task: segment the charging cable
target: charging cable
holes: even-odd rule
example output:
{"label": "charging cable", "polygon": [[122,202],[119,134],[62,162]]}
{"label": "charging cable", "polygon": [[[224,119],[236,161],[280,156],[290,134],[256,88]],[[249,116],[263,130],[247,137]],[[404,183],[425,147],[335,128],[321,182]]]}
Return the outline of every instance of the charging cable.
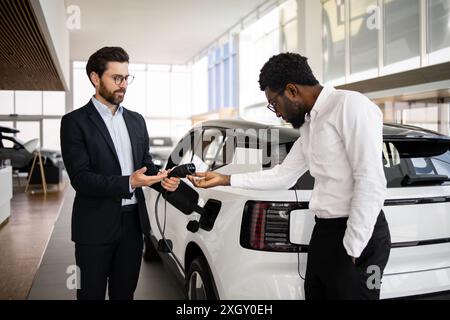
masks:
{"label": "charging cable", "polygon": [[[305,279],[302,275],[300,271],[300,252],[298,252],[297,255],[298,269],[297,267],[298,273],[301,279],[305,281]],[[294,189],[296,200],[297,206],[299,202],[298,200],[297,191],[297,190]]]}
{"label": "charging cable", "polygon": [[[163,242],[171,255],[172,255],[176,263],[180,268],[186,277],[186,272],[182,264],[174,253],[172,248],[165,236],[165,230],[167,218],[167,190],[164,190],[164,196],[165,200],[164,209],[164,228],[161,228],[158,212],[158,206],[159,200],[163,192],[159,192],[155,202],[155,219],[157,223],[157,226],[161,235]],[[181,165],[173,168],[168,175],[168,178],[175,177],[180,178],[184,178],[188,175],[194,174],[196,170],[195,164],[189,163],[187,164]]]}

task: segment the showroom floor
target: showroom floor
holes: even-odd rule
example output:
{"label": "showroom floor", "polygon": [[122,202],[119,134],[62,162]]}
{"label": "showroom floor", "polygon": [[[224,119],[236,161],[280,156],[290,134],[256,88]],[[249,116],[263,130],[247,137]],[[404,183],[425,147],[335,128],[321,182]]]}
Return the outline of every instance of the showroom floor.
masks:
{"label": "showroom floor", "polygon": [[0,229],[0,299],[26,299],[46,246],[63,201],[66,183],[56,186],[49,187],[51,191],[46,196],[38,191],[36,187],[30,188],[30,191],[36,190],[37,192],[24,193],[27,178],[23,177],[19,178],[15,177],[13,181],[14,185],[13,190],[13,198],[11,202],[11,215],[8,222],[3,225]]}
{"label": "showroom floor", "polygon": [[[23,192],[23,187],[18,187],[16,182],[12,203],[11,216],[8,222],[0,230],[0,299],[75,299],[76,291],[69,289],[67,285],[71,278],[70,268],[74,265],[74,246],[70,239],[70,221],[72,205],[75,192],[67,182],[60,187],[60,191],[48,193],[46,197],[41,194],[27,194]],[[143,261],[137,289],[135,293],[135,299],[183,299],[184,295],[181,289],[165,269],[161,262],[148,263]]]}
{"label": "showroom floor", "polygon": [[[63,205],[38,271],[32,286],[28,299],[32,300],[39,299],[75,299],[77,291],[69,289],[72,277],[71,266],[75,265],[74,256],[74,246],[70,239],[70,222],[72,206],[75,191],[68,185]],[[183,293],[174,280],[166,271],[161,262],[147,263],[143,261],[137,289],[135,293],[135,299],[184,299]]]}

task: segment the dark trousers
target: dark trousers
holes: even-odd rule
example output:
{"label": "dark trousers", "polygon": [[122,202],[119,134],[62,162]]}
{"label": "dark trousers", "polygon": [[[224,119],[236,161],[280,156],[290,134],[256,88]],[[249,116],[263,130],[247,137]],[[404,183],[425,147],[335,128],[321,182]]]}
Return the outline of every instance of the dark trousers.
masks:
{"label": "dark trousers", "polygon": [[347,218],[329,219],[320,219],[316,217],[316,223],[309,246],[305,285],[305,297],[309,300],[339,300],[343,299],[358,300],[364,299],[373,300],[379,299],[381,279],[390,254],[391,242],[389,227],[382,210],[379,215],[372,235],[361,255],[354,264],[345,249],[343,239],[346,229]]}
{"label": "dark trousers", "polygon": [[77,300],[104,300],[107,286],[108,284],[108,294],[110,300],[131,300],[133,299],[139,276],[143,246],[143,239],[139,219],[139,215],[137,205],[125,206],[121,213],[121,227],[118,232],[117,239],[114,243],[102,245],[93,245],[75,244],[75,251],[76,263],[80,270],[81,287],[77,291]]}

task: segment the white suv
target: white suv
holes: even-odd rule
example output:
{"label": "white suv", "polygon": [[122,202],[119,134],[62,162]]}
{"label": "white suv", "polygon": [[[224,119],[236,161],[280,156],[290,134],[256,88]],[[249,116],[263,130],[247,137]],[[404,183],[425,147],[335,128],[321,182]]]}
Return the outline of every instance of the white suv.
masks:
{"label": "white suv", "polygon": [[[307,171],[290,190],[261,191],[224,187],[197,190],[186,178],[175,193],[161,194],[151,187],[144,190],[152,229],[151,238],[146,240],[145,260],[152,260],[161,257],[183,286],[189,299],[304,299],[304,281],[309,240],[314,224],[314,214],[307,208],[314,180]],[[392,240],[392,248],[381,286],[381,298],[416,297],[429,295],[433,297],[447,295],[450,287],[450,137],[415,127],[385,124],[383,160],[388,184],[388,195],[383,209],[389,224]],[[272,127],[239,120],[206,121],[193,129],[177,144],[165,168],[194,161],[198,171],[213,170],[228,174],[267,169],[282,161],[299,135],[298,130]],[[259,132],[276,132],[275,145],[272,138]],[[259,160],[242,163],[242,159],[251,159],[253,155]],[[240,137],[243,131],[246,137]],[[235,161],[240,155],[241,161]]]}

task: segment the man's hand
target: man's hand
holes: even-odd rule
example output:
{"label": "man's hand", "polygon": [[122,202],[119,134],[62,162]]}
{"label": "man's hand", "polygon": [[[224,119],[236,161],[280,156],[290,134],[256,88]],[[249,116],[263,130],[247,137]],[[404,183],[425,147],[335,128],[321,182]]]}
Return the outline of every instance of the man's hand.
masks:
{"label": "man's hand", "polygon": [[130,184],[132,188],[133,189],[145,186],[150,186],[161,181],[167,177],[168,172],[164,171],[165,172],[160,172],[156,175],[150,176],[144,175],[148,168],[144,167],[140,169],[135,171],[130,177]]}
{"label": "man's hand", "polygon": [[[177,189],[180,183],[180,178],[172,177],[170,178],[164,178],[161,182],[162,187],[168,191],[173,192]],[[163,172],[170,173],[171,170],[167,171],[163,171]]]}
{"label": "man's hand", "polygon": [[228,175],[223,175],[219,173],[215,172],[198,172],[193,175],[187,177],[192,183],[195,186],[199,188],[209,188],[217,186],[229,186],[230,184],[230,176]]}

